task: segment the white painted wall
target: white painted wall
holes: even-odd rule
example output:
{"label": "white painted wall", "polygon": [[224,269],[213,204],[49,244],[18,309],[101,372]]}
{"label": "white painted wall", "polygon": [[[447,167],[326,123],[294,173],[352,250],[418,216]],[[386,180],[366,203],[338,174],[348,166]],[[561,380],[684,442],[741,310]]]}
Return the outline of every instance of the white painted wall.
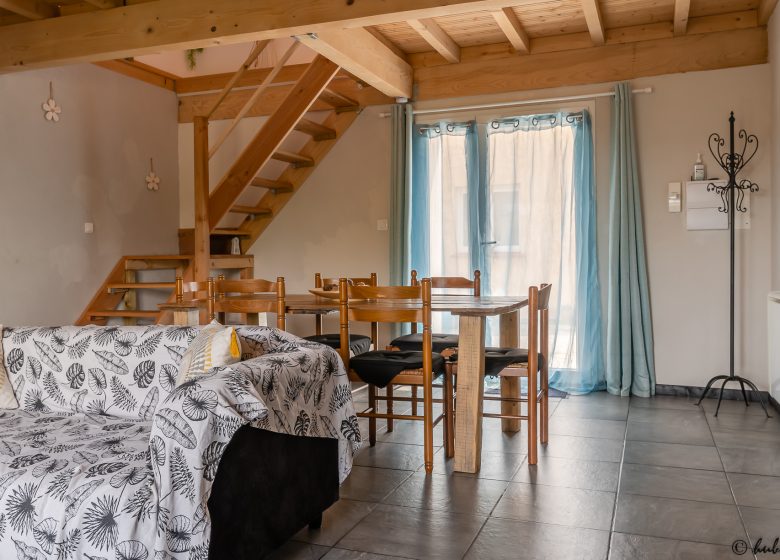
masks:
{"label": "white painted wall", "polygon": [[[771,112],[772,118],[772,138],[776,141],[772,142],[771,155],[773,163],[772,168],[772,183],[780,186],[780,16],[776,10],[768,23],[769,61],[772,82],[771,86],[772,100]],[[780,196],[775,196],[772,201],[772,288],[780,291]]]}
{"label": "white painted wall", "polygon": [[[177,252],[178,175],[177,170],[177,100],[173,93],[88,64],[53,69],[0,75],[0,258],[0,323],[8,325],[31,324],[69,324],[74,322],[122,254]],[[49,81],[53,81],[55,97],[62,108],[61,122],[53,124],[44,120],[41,105],[49,95]],[[144,178],[149,171],[149,158],[154,157],[155,170],[162,180],[159,192],[148,192]],[[94,222],[95,234],[84,235],[84,222]]]}
{"label": "white painted wall", "polygon": [[[668,214],[666,203],[667,182],[687,180],[697,152],[707,153],[706,142],[711,131],[727,132],[728,110],[735,110],[739,124],[760,137],[761,149],[745,175],[759,183],[762,191],[754,196],[752,229],[739,233],[739,288],[744,288],[739,303],[738,369],[766,389],[767,370],[766,295],[770,287],[772,253],[771,138],[772,79],[769,64],[751,67],[655,77],[633,81],[635,87],[653,86],[654,94],[634,96],[651,291],[658,384],[703,385],[711,375],[722,372],[728,364],[728,240],[726,232],[687,232],[684,214]],[[314,273],[360,275],[376,270],[382,279],[388,278],[389,240],[387,233],[376,231],[376,219],[389,217],[390,147],[389,121],[376,115],[388,108],[366,109],[251,250],[256,256],[256,274],[261,277],[286,276],[290,293],[309,289]],[[606,230],[609,208],[611,99],[600,99],[595,102],[594,127],[596,145],[600,260],[605,261],[608,245]],[[612,84],[598,84],[584,87],[556,89],[476,99],[448,100],[449,106],[472,102],[574,95],[612,90]],[[183,180],[191,164],[191,125],[180,125]],[[182,225],[192,224],[191,185],[182,180]],[[311,333],[311,319],[295,318],[290,329],[301,334]],[[601,265],[602,291],[606,291],[606,266]],[[706,160],[710,172],[715,164],[711,158]]]}

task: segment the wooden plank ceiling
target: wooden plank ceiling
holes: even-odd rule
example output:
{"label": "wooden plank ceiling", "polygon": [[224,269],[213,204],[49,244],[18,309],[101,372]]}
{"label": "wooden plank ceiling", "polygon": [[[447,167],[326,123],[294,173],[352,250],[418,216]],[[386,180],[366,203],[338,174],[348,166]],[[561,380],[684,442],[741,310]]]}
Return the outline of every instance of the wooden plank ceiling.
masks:
{"label": "wooden plank ceiling", "polygon": [[[285,10],[295,12],[293,4],[314,8],[324,1],[306,29],[304,44],[340,64],[346,72],[341,91],[364,104],[386,103],[403,92],[418,100],[626,79],[635,77],[763,63],[768,58],[766,25],[777,0],[446,0],[398,0],[394,9],[381,2],[357,3],[350,8],[321,0],[288,0]],[[59,57],[44,46],[54,32],[70,34],[66,21],[83,29],[101,27],[100,12],[120,12],[130,23],[135,13],[141,26],[154,13],[162,14],[155,30],[156,50],[181,50],[184,38],[180,30],[167,29],[165,17],[172,18],[178,5],[183,12],[200,0],[76,0],[0,0],[0,72],[12,70],[17,65],[42,67],[76,61],[91,61],[181,93],[181,121],[188,121],[209,103],[209,96],[223,85],[227,76],[180,78],[131,62],[110,62],[100,55],[108,51],[140,54],[150,49],[141,45],[115,45],[74,45],[72,58]],[[301,35],[301,25],[287,21],[274,7],[274,2],[259,0],[251,10],[257,37]],[[193,46],[237,41],[234,30],[224,31],[224,37],[203,39],[198,35],[202,17],[220,18],[223,24],[249,12],[246,0],[222,0],[208,17],[199,13],[181,14],[193,20]],[[258,104],[254,114],[268,114],[282,89]],[[259,84],[263,71],[248,72],[243,85]],[[394,78],[399,72],[408,72],[408,85]],[[279,88],[289,87],[289,78],[280,77]],[[46,24],[53,19],[63,20],[60,27]],[[241,37],[248,37],[253,30],[243,28]],[[256,12],[268,12],[265,20]],[[19,37],[31,37],[24,45]],[[40,45],[31,42],[41,36]],[[292,66],[286,74],[297,73]]]}

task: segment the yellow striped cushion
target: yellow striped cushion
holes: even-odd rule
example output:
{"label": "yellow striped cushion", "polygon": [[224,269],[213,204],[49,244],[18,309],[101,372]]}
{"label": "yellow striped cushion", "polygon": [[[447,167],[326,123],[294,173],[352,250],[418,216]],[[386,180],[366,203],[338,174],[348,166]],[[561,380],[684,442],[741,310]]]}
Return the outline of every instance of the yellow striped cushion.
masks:
{"label": "yellow striped cushion", "polygon": [[0,324],[0,409],[15,409],[20,407],[14,393],[13,388],[9,380],[5,364],[6,360],[6,356],[4,355],[2,339],[3,330],[3,326]]}
{"label": "yellow striped cushion", "polygon": [[177,386],[206,374],[216,367],[225,366],[239,361],[241,354],[240,345],[234,327],[224,326],[213,320],[209,325],[205,326],[194,339],[185,353],[180,364],[177,382]]}

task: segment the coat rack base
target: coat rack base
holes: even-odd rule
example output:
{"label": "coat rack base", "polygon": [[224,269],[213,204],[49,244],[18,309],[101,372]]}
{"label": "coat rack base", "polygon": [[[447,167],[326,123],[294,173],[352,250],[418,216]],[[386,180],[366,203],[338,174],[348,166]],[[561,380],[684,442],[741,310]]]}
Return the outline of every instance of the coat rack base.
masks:
{"label": "coat rack base", "polygon": [[719,375],[710,379],[696,406],[700,406],[702,402],[707,396],[709,392],[718,381],[722,381],[719,391],[718,402],[714,416],[717,417],[723,396],[723,391],[726,385],[731,382],[739,383],[746,407],[750,405],[745,388],[745,384],[754,391],[767,417],[771,418],[766,405],[760,392],[755,384],[749,379],[736,375]]}

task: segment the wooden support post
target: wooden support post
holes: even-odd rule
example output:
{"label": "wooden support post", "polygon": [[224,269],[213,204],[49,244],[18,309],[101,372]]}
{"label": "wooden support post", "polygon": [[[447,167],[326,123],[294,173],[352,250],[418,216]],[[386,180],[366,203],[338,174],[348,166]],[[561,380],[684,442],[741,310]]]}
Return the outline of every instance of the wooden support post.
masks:
{"label": "wooden support post", "polygon": [[206,117],[199,116],[194,118],[194,147],[195,151],[194,186],[195,215],[194,234],[194,257],[193,261],[194,275],[194,281],[205,282],[210,274],[210,237],[209,214],[209,172],[208,121]]}

